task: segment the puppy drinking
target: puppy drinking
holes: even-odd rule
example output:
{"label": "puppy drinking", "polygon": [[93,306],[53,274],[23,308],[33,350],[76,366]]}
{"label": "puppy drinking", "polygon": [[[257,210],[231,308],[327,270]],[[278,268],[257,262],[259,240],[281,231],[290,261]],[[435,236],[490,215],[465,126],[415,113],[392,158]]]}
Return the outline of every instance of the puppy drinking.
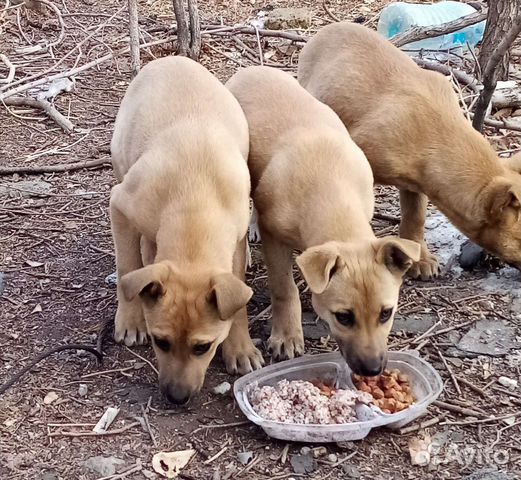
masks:
{"label": "puppy drinking", "polygon": [[467,121],[460,110],[457,97],[448,80],[438,73],[421,69],[404,53],[370,29],[347,22],[339,22],[323,28],[309,41],[299,56],[298,81],[317,98],[331,107],[343,121],[355,142],[362,148],[372,167],[376,182],[399,187],[402,215],[399,236],[422,243],[421,259],[409,270],[413,276],[427,279],[438,274],[438,261],[428,250],[424,240],[424,227],[428,197],[448,218],[451,222],[474,242],[509,263],[521,268],[521,176],[518,168],[498,158],[490,145]]}
{"label": "puppy drinking", "polygon": [[223,355],[228,371],[244,373],[263,365],[262,356],[250,340],[245,307],[253,292],[244,283],[247,229],[249,222],[250,179],[247,166],[248,144],[247,122],[237,101],[223,85],[202,66],[183,57],[168,57],[148,63],[130,84],[118,113],[111,147],[114,172],[121,183],[112,189],[110,208],[118,277],[118,307],[115,320],[115,339],[128,345],[141,344],[150,335],[158,361],[160,387],[170,401],[183,405],[202,386],[207,368],[219,345],[223,342]]}
{"label": "puppy drinking", "polygon": [[420,246],[415,242],[392,237],[377,239],[370,226],[374,205],[372,171],[364,155],[351,139],[345,127],[333,111],[310,95],[288,74],[266,67],[251,67],[238,72],[226,84],[239,101],[246,115],[250,130],[250,151],[248,163],[252,180],[252,196],[257,213],[272,302],[273,322],[269,346],[275,358],[291,358],[302,353],[304,348],[299,293],[292,275],[292,250],[297,249],[303,252],[296,261],[312,293],[313,306],[318,315],[327,321],[345,358],[355,372],[367,375],[378,375],[386,364],[387,337],[392,325],[403,275],[414,261],[419,259]]}

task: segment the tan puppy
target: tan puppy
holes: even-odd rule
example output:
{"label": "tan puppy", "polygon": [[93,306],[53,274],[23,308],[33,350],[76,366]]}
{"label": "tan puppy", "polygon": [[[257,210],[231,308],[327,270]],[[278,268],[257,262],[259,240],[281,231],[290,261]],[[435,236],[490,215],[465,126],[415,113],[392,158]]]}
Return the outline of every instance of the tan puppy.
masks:
{"label": "tan puppy", "polygon": [[248,164],[252,178],[252,190],[268,273],[273,312],[273,323],[269,346],[275,358],[291,357],[302,353],[304,348],[299,293],[292,275],[292,249],[304,251],[296,260],[312,293],[313,306],[318,315],[328,322],[346,360],[356,372],[365,375],[376,375],[383,369],[386,361],[387,337],[392,325],[403,275],[415,259],[419,259],[420,246],[415,242],[393,238],[376,239],[370,225],[374,204],[372,172],[365,156],[350,138],[347,130],[334,112],[311,96],[288,74],[266,67],[252,67],[238,72],[227,84],[243,108],[250,126],[250,152]]}
{"label": "tan puppy", "polygon": [[465,119],[459,107],[457,98],[448,80],[438,73],[422,70],[404,53],[371,29],[345,21],[324,27],[304,46],[299,59],[298,80],[307,90],[334,110],[346,125],[354,141],[362,148],[372,167],[376,182],[399,186],[402,212],[400,236],[422,243],[421,261],[409,270],[413,276],[425,279],[438,274],[437,258],[430,254],[424,241],[424,225],[428,197],[449,219],[452,223],[473,241],[508,262],[521,267],[521,176],[498,158],[490,145]]}
{"label": "tan puppy", "polygon": [[250,179],[246,161],[248,150],[248,130],[246,120],[238,103],[224,86],[201,65],[182,57],[168,57],[149,63],[130,84],[117,116],[111,148],[115,174],[121,183],[113,188],[110,204],[118,277],[118,308],[115,321],[115,340],[131,345],[143,343],[149,333],[158,359],[160,387],[169,400],[175,403],[184,403],[202,386],[206,370],[218,347],[224,340],[223,355],[229,371],[244,373],[262,365],[262,357],[249,338],[245,307],[253,292],[244,283],[246,236],[249,220]]}

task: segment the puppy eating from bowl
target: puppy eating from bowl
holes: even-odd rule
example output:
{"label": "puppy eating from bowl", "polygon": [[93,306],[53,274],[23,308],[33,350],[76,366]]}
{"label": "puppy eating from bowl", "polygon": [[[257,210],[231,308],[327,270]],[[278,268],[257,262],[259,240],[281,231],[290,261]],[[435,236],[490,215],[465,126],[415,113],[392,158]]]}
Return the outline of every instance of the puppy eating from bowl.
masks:
{"label": "puppy eating from bowl", "polygon": [[272,303],[272,329],[268,344],[274,359],[292,358],[303,353],[304,347],[299,292],[292,275],[293,249],[302,251],[296,261],[312,293],[312,302],[316,313],[328,323],[344,357],[355,373],[368,376],[379,375],[386,365],[387,338],[391,329],[404,274],[420,254],[420,244],[395,237],[376,238],[370,226],[374,208],[373,178],[370,166],[363,153],[351,139],[343,123],[331,109],[314,98],[286,73],[267,67],[251,67],[240,71],[228,81],[227,86],[239,101],[246,115],[250,132],[250,148],[248,164],[252,181],[252,196],[257,214]]}
{"label": "puppy eating from bowl", "polygon": [[206,371],[220,343],[228,372],[245,373],[263,365],[263,358],[249,337],[246,308],[253,291],[244,283],[249,217],[250,178],[247,166],[248,130],[246,119],[237,101],[221,83],[201,65],[183,57],[169,57],[154,61],[145,66],[129,86],[118,113],[111,147],[114,172],[120,183],[113,188],[109,205],[116,254],[118,307],[115,320],[115,340],[130,346],[144,343],[150,335],[158,363],[160,387],[167,399],[176,404],[184,404],[202,387]]}

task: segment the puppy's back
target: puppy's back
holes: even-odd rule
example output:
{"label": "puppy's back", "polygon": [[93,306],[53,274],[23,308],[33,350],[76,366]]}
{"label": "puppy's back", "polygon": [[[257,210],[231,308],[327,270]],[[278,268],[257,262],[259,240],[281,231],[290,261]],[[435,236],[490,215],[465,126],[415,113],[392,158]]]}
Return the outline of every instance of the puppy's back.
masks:
{"label": "puppy's back", "polygon": [[185,57],[165,57],[151,62],[145,66],[130,84],[121,104],[116,120],[111,148],[115,172],[120,181],[124,174],[156,139],[164,135],[165,130],[183,123],[191,124],[195,127],[209,130],[224,129],[237,142],[243,157],[247,158],[248,148],[248,129],[244,115],[237,101],[217,78],[201,65]]}
{"label": "puppy's back", "polygon": [[280,147],[280,142],[285,141],[287,135],[299,129],[309,129],[313,131],[322,128],[328,128],[336,131],[348,137],[348,132],[336,114],[328,107],[319,101],[298,84],[296,80],[288,74],[273,68],[260,66],[256,66],[240,70],[225,84],[239,102],[248,120],[250,137],[250,147],[249,164],[253,182],[257,180],[275,151]]}

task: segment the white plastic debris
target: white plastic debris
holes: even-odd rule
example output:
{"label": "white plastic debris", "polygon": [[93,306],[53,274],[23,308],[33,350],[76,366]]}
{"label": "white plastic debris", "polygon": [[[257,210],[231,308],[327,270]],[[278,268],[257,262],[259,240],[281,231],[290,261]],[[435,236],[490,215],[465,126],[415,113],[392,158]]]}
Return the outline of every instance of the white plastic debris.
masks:
{"label": "white plastic debris", "polygon": [[191,458],[195,454],[195,450],[189,449],[191,450],[187,450],[172,452],[160,452],[154,455],[152,461],[152,466],[157,473],[167,478],[176,478],[181,470],[181,469],[185,467]]}
{"label": "white plastic debris", "polygon": [[426,436],[426,437],[422,439],[418,437],[412,438],[409,442],[409,449],[411,460],[412,465],[425,466],[430,463],[430,456],[432,449],[432,444],[430,436]]}
{"label": "white plastic debris", "polygon": [[512,390],[516,388],[518,384],[517,380],[504,376],[502,376],[498,378],[498,383],[507,388]]}
{"label": "white plastic debris", "polygon": [[88,392],[88,388],[87,384],[80,384],[78,390],[78,394],[80,397],[84,397],[86,396]]}
{"label": "white plastic debris", "polygon": [[74,90],[75,82],[67,78],[63,78],[54,80],[50,83],[46,91],[42,91],[37,95],[37,99],[40,100],[54,99],[58,95],[63,92],[70,92]]}
{"label": "white plastic debris", "polygon": [[224,395],[230,391],[231,389],[231,385],[230,383],[225,381],[215,387],[214,386],[213,392],[216,394]]}
{"label": "white plastic debris", "polygon": [[239,452],[237,455],[237,457],[239,461],[242,465],[247,465],[253,458],[253,452],[249,451],[245,452]]}
{"label": "white plastic debris", "polygon": [[58,394],[56,392],[52,391],[50,391],[44,398],[43,402],[45,405],[49,405],[51,404],[59,398]]}
{"label": "white plastic debris", "polygon": [[101,433],[105,433],[113,422],[119,413],[120,409],[119,408],[109,407],[105,412],[96,425],[93,429],[93,432],[100,434]]}

